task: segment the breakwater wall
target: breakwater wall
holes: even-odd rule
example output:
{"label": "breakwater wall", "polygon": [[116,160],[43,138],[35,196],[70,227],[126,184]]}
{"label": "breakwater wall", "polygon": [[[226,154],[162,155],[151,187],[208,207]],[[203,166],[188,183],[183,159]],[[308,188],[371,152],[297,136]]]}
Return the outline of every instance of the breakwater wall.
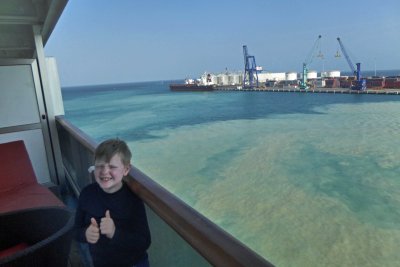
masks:
{"label": "breakwater wall", "polygon": [[370,89],[364,90],[354,90],[343,88],[315,88],[304,90],[297,88],[286,88],[270,87],[248,88],[235,87],[223,86],[214,87],[214,90],[229,91],[248,91],[271,92],[281,92],[304,93],[321,93],[344,94],[367,94],[390,95],[400,95],[400,89],[382,89],[374,90]]}

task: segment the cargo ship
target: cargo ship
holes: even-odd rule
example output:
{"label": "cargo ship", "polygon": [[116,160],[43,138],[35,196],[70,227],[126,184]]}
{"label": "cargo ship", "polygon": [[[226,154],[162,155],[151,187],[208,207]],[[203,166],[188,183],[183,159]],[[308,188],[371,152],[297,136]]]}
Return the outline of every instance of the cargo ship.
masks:
{"label": "cargo ship", "polygon": [[171,91],[210,91],[214,90],[214,85],[210,85],[192,84],[170,84],[169,86]]}
{"label": "cargo ship", "polygon": [[210,91],[214,90],[214,85],[212,84],[203,84],[192,79],[187,79],[186,78],[185,83],[179,84],[170,84],[169,86],[171,91]]}

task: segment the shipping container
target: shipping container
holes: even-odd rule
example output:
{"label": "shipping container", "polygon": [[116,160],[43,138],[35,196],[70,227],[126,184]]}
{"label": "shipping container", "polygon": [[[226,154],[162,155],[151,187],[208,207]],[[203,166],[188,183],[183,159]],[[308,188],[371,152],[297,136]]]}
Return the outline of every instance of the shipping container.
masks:
{"label": "shipping container", "polygon": [[381,78],[371,78],[366,80],[366,85],[368,89],[382,89],[385,85],[385,79]]}
{"label": "shipping container", "polygon": [[325,82],[325,88],[338,88],[340,85],[340,83],[338,79],[326,79]]}
{"label": "shipping container", "polygon": [[343,88],[350,88],[351,86],[351,81],[347,80],[340,80],[340,87]]}
{"label": "shipping container", "polygon": [[399,80],[395,81],[397,80],[388,80],[390,81],[385,81],[385,82],[384,88],[396,89],[400,89],[400,82]]}

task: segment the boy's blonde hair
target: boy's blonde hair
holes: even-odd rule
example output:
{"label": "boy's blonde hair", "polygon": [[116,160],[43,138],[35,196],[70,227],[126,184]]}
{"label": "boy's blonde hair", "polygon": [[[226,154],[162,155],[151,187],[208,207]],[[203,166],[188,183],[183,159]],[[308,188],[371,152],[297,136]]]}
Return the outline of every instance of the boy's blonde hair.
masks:
{"label": "boy's blonde hair", "polygon": [[132,155],[130,150],[128,146],[125,141],[124,141],[117,138],[113,139],[109,139],[104,141],[96,148],[94,157],[95,161],[98,160],[105,160],[105,162],[109,162],[111,159],[115,154],[119,154],[124,165],[126,166],[130,165]]}

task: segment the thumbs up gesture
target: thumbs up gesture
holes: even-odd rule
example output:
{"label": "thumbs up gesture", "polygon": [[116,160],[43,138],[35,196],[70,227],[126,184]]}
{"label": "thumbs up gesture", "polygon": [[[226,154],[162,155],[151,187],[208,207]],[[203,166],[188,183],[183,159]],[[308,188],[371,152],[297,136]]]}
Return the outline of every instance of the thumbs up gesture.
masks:
{"label": "thumbs up gesture", "polygon": [[107,210],[105,214],[105,217],[102,218],[100,224],[100,228],[101,234],[106,235],[109,239],[113,238],[115,231],[115,225],[113,219],[111,218],[109,210]]}
{"label": "thumbs up gesture", "polygon": [[96,244],[99,239],[100,235],[100,231],[97,223],[95,219],[93,218],[91,218],[91,223],[87,229],[85,233],[86,238],[87,242],[91,243],[92,244]]}

